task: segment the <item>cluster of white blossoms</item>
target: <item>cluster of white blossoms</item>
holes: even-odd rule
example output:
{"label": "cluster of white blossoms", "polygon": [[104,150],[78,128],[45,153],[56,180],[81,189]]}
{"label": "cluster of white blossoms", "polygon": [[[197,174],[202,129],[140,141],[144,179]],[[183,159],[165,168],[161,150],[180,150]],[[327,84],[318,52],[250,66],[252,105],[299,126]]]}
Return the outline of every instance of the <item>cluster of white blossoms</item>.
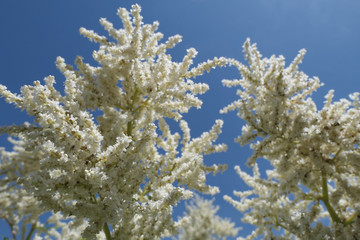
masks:
{"label": "cluster of white blossoms", "polygon": [[[223,84],[228,87],[240,86],[236,93],[240,98],[220,111],[224,113],[236,109],[240,118],[245,120],[246,124],[242,129],[242,134],[235,140],[242,145],[249,144],[254,151],[247,163],[254,168],[252,176],[241,170],[239,166],[234,168],[251,190],[233,193],[241,200],[235,200],[228,196],[224,196],[235,208],[244,213],[243,221],[258,227],[245,239],[254,239],[258,236],[268,239],[360,239],[360,149],[360,122],[359,93],[350,94],[351,101],[344,99],[332,103],[333,93],[332,89],[327,95],[324,107],[319,111],[310,96],[321,85],[318,78],[310,78],[302,72],[298,71],[298,65],[302,60],[306,50],[301,50],[290,66],[285,67],[284,57],[262,58],[255,45],[248,40],[244,43],[244,51],[248,66],[231,59],[231,64],[237,67],[242,76],[241,80],[223,80]],[[267,178],[261,178],[256,159],[263,158],[271,163],[273,169],[266,172]],[[331,224],[325,224],[324,218],[328,218]]]}
{"label": "cluster of white blossoms", "polygon": [[[75,69],[59,56],[55,62],[65,78],[64,94],[54,88],[55,80],[53,76],[45,77],[45,85],[36,80],[33,85],[22,86],[20,95],[12,93],[0,83],[0,96],[33,116],[34,122],[16,126],[0,127],[0,133],[7,133],[14,148],[10,152],[0,148],[0,218],[8,223],[13,239],[42,239],[158,239],[177,235],[179,239],[224,239],[228,236],[236,236],[238,231],[230,221],[216,216],[218,208],[212,207],[212,202],[197,198],[194,204],[187,206],[187,213],[175,223],[172,210],[180,201],[192,198],[194,191],[212,195],[219,192],[218,187],[206,185],[206,174],[215,174],[226,169],[226,165],[204,165],[204,155],[227,150],[225,144],[216,144],[223,122],[217,119],[212,129],[192,139],[188,125],[182,118],[192,107],[201,108],[202,101],[195,96],[204,93],[210,88],[206,83],[195,83],[192,79],[211,69],[229,64],[238,68],[242,76],[242,80],[222,80],[226,87],[240,86],[239,99],[222,109],[222,113],[237,110],[238,116],[247,122],[237,140],[242,145],[249,144],[254,151],[247,164],[254,169],[251,176],[237,166],[236,171],[249,187],[248,191],[235,191],[234,195],[240,199],[224,196],[235,208],[244,213],[242,221],[257,227],[246,239],[360,239],[360,116],[359,93],[351,94],[349,100],[332,101],[333,91],[327,93],[324,107],[319,111],[310,96],[321,85],[319,79],[309,77],[297,69],[306,51],[302,50],[287,68],[283,57],[262,58],[256,47],[247,40],[243,47],[248,66],[232,59],[216,58],[191,68],[196,51],[190,48],[181,62],[173,62],[167,51],[181,41],[181,37],[177,35],[160,44],[163,34],[156,32],[159,23],[143,24],[139,5],[134,5],[130,12],[120,7],[118,14],[123,24],[123,29],[116,29],[104,18],[100,22],[113,40],[81,27],[80,33],[101,46],[92,54],[97,66],[85,63],[81,57],[77,57]],[[274,167],[261,177],[256,160],[260,158],[268,160]],[[171,132],[169,121],[179,123],[182,134]],[[46,222],[39,220],[43,213],[48,213]]]}
{"label": "cluster of white blossoms", "polygon": [[186,212],[181,220],[182,223],[180,229],[180,233],[178,237],[179,240],[212,240],[219,239],[226,240],[227,236],[231,236],[235,237],[240,229],[241,228],[235,228],[234,223],[227,219],[223,219],[215,214],[219,211],[219,206],[213,206],[214,199],[210,200],[206,200],[196,195],[194,199],[190,203],[190,205],[186,205]]}
{"label": "cluster of white blossoms", "polygon": [[[60,213],[52,214],[52,212],[45,222],[43,221],[49,213],[44,214],[44,211],[41,207],[41,203],[30,193],[21,188],[17,182],[19,177],[25,176],[36,169],[37,164],[34,164],[33,160],[26,158],[26,152],[23,146],[24,142],[15,140],[10,138],[10,142],[14,144],[14,152],[8,152],[1,148],[0,153],[1,158],[0,169],[2,178],[0,182],[0,210],[1,208],[0,219],[4,219],[9,226],[12,239],[16,239],[20,232],[20,239],[33,239],[37,240],[46,239],[53,239],[52,236],[59,240],[76,239],[81,239],[81,232],[87,225],[85,221],[81,220],[75,220],[71,218],[64,218]],[[20,152],[24,153],[21,155],[17,154]],[[39,220],[41,216],[42,221]]]}
{"label": "cluster of white blossoms", "polygon": [[[194,83],[191,79],[217,66],[225,66],[225,58],[217,58],[190,68],[197,52],[193,49],[189,49],[181,62],[173,62],[166,51],[181,41],[181,37],[177,35],[160,44],[163,34],[156,32],[159,23],[143,24],[139,5],[134,5],[130,12],[120,7],[118,14],[123,24],[123,29],[116,29],[104,18],[100,22],[115,42],[81,27],[80,33],[100,45],[99,50],[93,52],[93,58],[98,62],[98,66],[91,66],[78,57],[75,62],[77,69],[69,65],[59,56],[56,61],[57,67],[65,77],[65,87],[63,95],[54,88],[55,78],[51,76],[45,78],[45,85],[36,80],[33,85],[22,86],[20,95],[12,93],[0,84],[0,94],[7,102],[12,103],[34,117],[34,123],[21,126],[2,127],[1,130],[16,138],[14,152],[2,152],[1,173],[1,192],[2,206],[12,206],[2,208],[2,215],[8,214],[11,220],[11,212],[17,212],[13,226],[28,213],[24,210],[34,211],[36,219],[42,211],[61,212],[64,217],[75,218],[74,228],[79,229],[81,237],[71,237],[67,239],[87,238],[87,240],[103,238],[110,239],[155,239],[176,233],[176,225],[172,219],[173,208],[179,201],[191,198],[194,191],[210,194],[218,193],[218,188],[206,185],[206,174],[223,171],[227,165],[205,166],[203,155],[226,150],[226,144],[214,144],[221,131],[222,121],[217,120],[211,130],[196,138],[191,138],[189,127],[181,116],[193,107],[200,108],[202,101],[195,96],[208,90],[208,84]],[[169,118],[179,121],[183,135],[171,132],[168,124]],[[13,205],[16,201],[32,204],[31,209],[24,205]],[[59,216],[54,214],[52,218],[60,227]],[[37,220],[30,220],[36,229]],[[18,229],[14,229],[14,234],[18,233]]]}

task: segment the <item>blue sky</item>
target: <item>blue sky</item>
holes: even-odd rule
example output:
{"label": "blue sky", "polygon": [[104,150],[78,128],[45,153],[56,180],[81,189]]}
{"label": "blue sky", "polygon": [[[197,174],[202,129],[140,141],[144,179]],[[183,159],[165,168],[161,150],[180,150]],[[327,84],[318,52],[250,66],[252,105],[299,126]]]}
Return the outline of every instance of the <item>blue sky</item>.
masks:
{"label": "blue sky", "polygon": [[[183,42],[171,51],[174,60],[181,60],[188,48],[193,47],[199,52],[195,64],[217,56],[235,58],[243,62],[242,45],[248,36],[257,45],[263,56],[284,55],[289,64],[301,48],[305,48],[307,52],[300,69],[310,76],[318,76],[325,85],[317,91],[314,97],[318,107],[322,107],[324,96],[328,90],[335,89],[335,99],[347,98],[348,94],[359,90],[360,62],[360,0],[224,0],[220,1],[212,0],[147,0],[131,1],[109,0],[105,1],[87,0],[64,0],[60,1],[38,0],[34,1],[24,0],[1,0],[0,5],[0,44],[1,48],[0,63],[0,83],[6,85],[12,92],[19,92],[20,87],[25,84],[31,84],[35,80],[42,80],[45,76],[54,75],[57,81],[57,89],[62,89],[63,78],[59,73],[54,64],[56,56],[63,56],[72,65],[76,55],[82,55],[86,61],[91,62],[91,54],[98,46],[79,35],[78,28],[83,27],[105,34],[98,21],[100,17],[105,17],[120,28],[122,24],[116,14],[117,7],[130,8],[131,4],[138,3],[142,6],[142,13],[145,23],[151,23],[156,20],[160,22],[159,31],[167,37],[177,34],[183,35]],[[216,118],[223,118],[225,123],[219,142],[226,142],[230,149],[225,153],[207,156],[206,160],[209,165],[213,163],[226,163],[230,166],[226,172],[215,177],[209,177],[209,184],[220,186],[221,193],[216,196],[215,204],[220,205],[219,215],[232,219],[238,226],[242,226],[240,219],[241,215],[229,204],[222,199],[223,194],[232,195],[233,190],[245,189],[244,185],[233,169],[234,165],[240,165],[245,169],[244,164],[251,153],[247,147],[242,148],[233,142],[234,138],[239,135],[243,122],[237,118],[235,113],[224,115],[218,113],[220,109],[235,99],[235,89],[222,88],[221,79],[241,78],[234,68],[216,70],[197,79],[210,85],[210,91],[202,97],[204,104],[201,110],[191,110],[186,117],[194,137],[210,129]],[[0,104],[1,114],[0,125],[20,124],[27,120],[26,114],[6,103],[2,98]],[[0,136],[0,145],[10,148],[5,136]],[[0,223],[0,233],[9,231],[5,225]],[[251,229],[244,226],[244,230],[239,235],[245,235]],[[267,168],[267,164],[262,161],[260,167]],[[184,205],[180,205],[177,213],[182,211]]]}

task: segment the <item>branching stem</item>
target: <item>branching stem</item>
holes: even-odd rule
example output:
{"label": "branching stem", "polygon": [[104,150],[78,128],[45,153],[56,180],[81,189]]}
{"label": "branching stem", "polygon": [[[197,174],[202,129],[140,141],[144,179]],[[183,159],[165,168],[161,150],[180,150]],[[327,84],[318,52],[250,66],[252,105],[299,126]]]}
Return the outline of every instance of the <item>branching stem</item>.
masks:
{"label": "branching stem", "polygon": [[30,231],[26,238],[26,240],[30,240],[33,234],[36,229],[36,223],[34,224],[32,224]]}
{"label": "branching stem", "polygon": [[[128,108],[131,113],[133,113],[135,102],[138,95],[140,91],[135,85],[135,90],[134,94],[131,98],[131,102],[129,108]],[[127,135],[130,136],[132,135],[133,124],[133,120],[130,120],[127,124]]]}
{"label": "branching stem", "polygon": [[329,200],[328,189],[327,182],[327,178],[326,173],[323,172],[322,175],[322,195],[320,199],[322,200],[328,211],[332,220],[333,221],[337,223],[343,223],[343,222],[337,214],[333,207],[332,206]]}
{"label": "branching stem", "polygon": [[105,234],[107,240],[112,240],[112,238],[108,224],[105,222],[103,226],[103,230]]}
{"label": "branching stem", "polygon": [[15,230],[14,230],[12,222],[11,224],[10,221],[8,219],[4,217],[4,219],[7,223],[9,226],[10,227],[12,236],[14,240],[16,240]]}

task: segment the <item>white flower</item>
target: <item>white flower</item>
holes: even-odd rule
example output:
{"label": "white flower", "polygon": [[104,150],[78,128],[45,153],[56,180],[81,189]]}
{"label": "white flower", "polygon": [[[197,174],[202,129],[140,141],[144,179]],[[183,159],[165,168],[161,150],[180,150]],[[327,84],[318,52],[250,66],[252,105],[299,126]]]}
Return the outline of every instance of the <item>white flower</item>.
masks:
{"label": "white flower", "polygon": [[179,227],[180,234],[178,235],[178,239],[190,240],[205,239],[221,239],[225,240],[227,236],[231,236],[235,237],[237,233],[240,228],[235,228],[233,223],[229,221],[231,220],[221,218],[216,214],[219,208],[212,205],[214,200],[206,200],[201,198],[196,194],[195,197],[190,204],[185,206],[187,211],[183,217],[179,220],[177,224]]}
{"label": "white flower", "polygon": [[[28,171],[20,176],[20,182],[27,192],[40,201],[46,210],[62,213],[64,217],[73,217],[77,222],[86,219],[87,226],[82,235],[89,240],[111,225],[114,239],[156,239],[165,234],[175,233],[172,218],[172,208],[181,200],[190,198],[194,190],[212,194],[218,192],[218,188],[205,185],[206,174],[223,170],[226,166],[204,166],[202,155],[225,150],[226,146],[222,144],[213,145],[221,131],[222,122],[218,120],[210,131],[195,139],[191,139],[187,125],[182,119],[182,114],[188,112],[191,107],[201,108],[202,101],[195,96],[208,91],[208,84],[196,83],[192,79],[215,67],[227,64],[224,58],[217,58],[191,68],[192,60],[197,52],[191,48],[180,63],[171,61],[171,57],[166,51],[182,40],[178,35],[169,38],[165,43],[159,43],[163,34],[156,32],[159,23],[143,24],[139,5],[134,5],[129,13],[126,9],[120,8],[118,13],[123,23],[124,29],[116,29],[104,18],[100,22],[115,42],[81,27],[80,33],[91,40],[100,44],[99,50],[93,52],[93,58],[98,62],[96,67],[84,62],[82,57],[77,57],[76,62],[77,69],[65,63],[64,58],[58,57],[56,61],[57,66],[66,78],[65,83],[64,96],[54,88],[55,81],[53,76],[45,77],[45,85],[36,80],[33,86],[28,85],[21,88],[21,95],[13,94],[0,84],[0,94],[9,102],[24,110],[35,119],[34,125],[6,127],[1,130],[20,139],[21,144],[14,144],[21,147],[6,155],[10,163],[29,167]],[[184,133],[181,152],[179,146],[180,134],[171,132],[167,123],[168,119],[181,120],[180,124]]]}
{"label": "white flower", "polygon": [[[359,93],[350,95],[351,101],[343,99],[333,103],[333,90],[326,95],[325,106],[319,111],[310,96],[321,85],[318,78],[309,78],[304,73],[299,71],[297,66],[302,60],[306,50],[301,50],[290,66],[285,68],[284,57],[262,58],[256,47],[247,40],[244,45],[244,54],[250,66],[246,66],[232,59],[231,64],[237,67],[242,76],[241,80],[224,80],[223,84],[229,87],[242,86],[237,92],[240,98],[220,111],[225,113],[231,110],[238,110],[238,116],[246,121],[246,125],[242,129],[242,135],[235,140],[242,145],[249,143],[254,152],[247,162],[253,169],[254,175],[250,176],[236,167],[238,174],[253,190],[233,193],[240,198],[239,202],[227,196],[224,197],[241,212],[245,212],[243,221],[257,226],[256,230],[245,239],[254,239],[257,235],[269,239],[274,237],[274,229],[283,228],[285,239],[326,239],[354,239],[360,236],[358,219],[360,202],[359,162],[360,124]],[[261,178],[255,161],[260,158],[266,158],[274,168],[267,172],[267,179]],[[330,218],[331,224],[327,227],[320,219],[324,217]]]}

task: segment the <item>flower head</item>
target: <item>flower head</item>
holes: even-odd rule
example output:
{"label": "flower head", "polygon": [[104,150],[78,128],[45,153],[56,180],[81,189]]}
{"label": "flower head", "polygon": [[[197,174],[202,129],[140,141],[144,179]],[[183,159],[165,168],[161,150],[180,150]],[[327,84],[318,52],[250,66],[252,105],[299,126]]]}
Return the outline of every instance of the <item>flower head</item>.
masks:
{"label": "flower head", "polygon": [[[191,139],[188,126],[181,116],[193,107],[200,108],[202,102],[196,95],[208,91],[208,85],[190,80],[213,67],[226,65],[226,59],[218,58],[195,67],[190,67],[196,54],[195,49],[189,49],[182,62],[173,62],[167,51],[181,41],[180,35],[170,37],[165,43],[159,43],[163,36],[157,31],[158,23],[143,24],[139,5],[134,5],[130,12],[122,8],[117,11],[123,23],[123,29],[115,29],[112,24],[105,19],[99,20],[114,41],[84,28],[79,29],[81,34],[100,44],[99,50],[93,52],[93,58],[99,65],[93,66],[84,62],[82,56],[76,59],[76,69],[65,63],[64,58],[58,57],[56,63],[58,68],[66,78],[64,96],[54,88],[55,80],[52,76],[45,78],[45,85],[36,80],[33,86],[28,85],[21,88],[21,96],[9,92],[5,86],[0,85],[0,94],[9,102],[24,110],[35,119],[34,125],[7,127],[1,129],[20,139],[22,148],[17,148],[9,157],[10,161],[23,165],[30,164],[32,169],[20,178],[19,184],[38,199],[45,209],[88,221],[88,226],[82,236],[92,240],[106,224],[112,225],[113,237],[125,239],[155,239],[165,233],[175,231],[171,217],[173,207],[182,199],[190,199],[193,190],[209,193],[216,193],[218,188],[205,185],[206,173],[222,170],[225,166],[204,166],[202,155],[225,150],[226,145],[212,145],[221,131],[222,121],[217,121],[212,130],[198,138]],[[167,123],[168,119],[181,120],[180,124],[184,134],[181,152],[179,149],[180,134],[171,132]]]}

